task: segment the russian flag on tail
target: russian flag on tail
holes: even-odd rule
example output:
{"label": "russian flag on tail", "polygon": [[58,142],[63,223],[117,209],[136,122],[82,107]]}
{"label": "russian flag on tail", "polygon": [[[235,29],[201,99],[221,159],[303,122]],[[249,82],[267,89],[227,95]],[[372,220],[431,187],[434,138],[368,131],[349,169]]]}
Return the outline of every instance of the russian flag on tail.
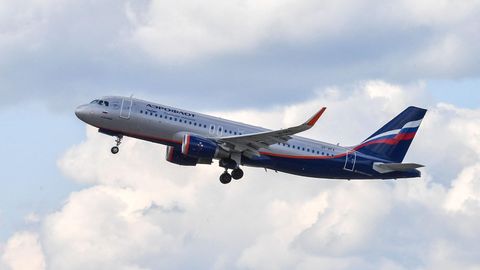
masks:
{"label": "russian flag on tail", "polygon": [[427,110],[416,107],[409,107],[380,129],[365,140],[359,145],[355,147],[355,150],[366,154],[393,162],[402,162],[414,138],[425,115]]}

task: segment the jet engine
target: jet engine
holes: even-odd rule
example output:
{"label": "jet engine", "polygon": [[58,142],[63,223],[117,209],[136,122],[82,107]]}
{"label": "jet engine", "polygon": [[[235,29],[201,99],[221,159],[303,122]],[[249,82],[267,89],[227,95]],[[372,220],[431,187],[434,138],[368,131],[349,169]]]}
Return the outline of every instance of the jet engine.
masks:
{"label": "jet engine", "polygon": [[219,147],[215,141],[197,135],[189,134],[185,134],[183,138],[182,145],[182,154],[189,157],[193,158],[202,159],[208,159],[228,157],[228,153],[224,150]]}
{"label": "jet engine", "polygon": [[199,161],[199,159],[198,158],[194,158],[187,156],[183,155],[180,150],[172,146],[167,146],[166,156],[166,160],[170,162],[178,165],[189,166],[196,166]]}

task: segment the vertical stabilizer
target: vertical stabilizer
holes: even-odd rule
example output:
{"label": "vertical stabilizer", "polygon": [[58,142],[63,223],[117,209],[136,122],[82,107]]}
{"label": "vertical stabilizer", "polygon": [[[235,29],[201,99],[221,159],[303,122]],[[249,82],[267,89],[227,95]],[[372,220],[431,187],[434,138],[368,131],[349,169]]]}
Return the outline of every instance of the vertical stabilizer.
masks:
{"label": "vertical stabilizer", "polygon": [[401,163],[403,160],[412,142],[425,115],[427,110],[415,107],[409,107],[368,138],[355,148],[358,151],[366,154],[384,159],[397,163]]}

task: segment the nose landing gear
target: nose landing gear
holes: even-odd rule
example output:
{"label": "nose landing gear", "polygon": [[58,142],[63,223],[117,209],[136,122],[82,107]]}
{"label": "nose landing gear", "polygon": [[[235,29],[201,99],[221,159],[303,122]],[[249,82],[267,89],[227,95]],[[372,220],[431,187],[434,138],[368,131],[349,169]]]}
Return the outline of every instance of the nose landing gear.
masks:
{"label": "nose landing gear", "polygon": [[121,135],[116,136],[117,139],[115,140],[116,144],[117,145],[111,148],[111,153],[113,154],[117,154],[119,151],[120,150],[119,147],[122,141],[123,136]]}

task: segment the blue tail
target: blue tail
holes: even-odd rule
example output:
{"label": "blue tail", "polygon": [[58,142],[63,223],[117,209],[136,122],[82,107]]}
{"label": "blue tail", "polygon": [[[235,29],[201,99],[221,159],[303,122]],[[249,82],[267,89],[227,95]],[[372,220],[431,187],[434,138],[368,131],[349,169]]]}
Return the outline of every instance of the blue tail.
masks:
{"label": "blue tail", "polygon": [[408,107],[408,108],[360,144],[355,149],[360,152],[396,163],[401,163],[405,156],[425,115],[427,110],[415,107]]}

